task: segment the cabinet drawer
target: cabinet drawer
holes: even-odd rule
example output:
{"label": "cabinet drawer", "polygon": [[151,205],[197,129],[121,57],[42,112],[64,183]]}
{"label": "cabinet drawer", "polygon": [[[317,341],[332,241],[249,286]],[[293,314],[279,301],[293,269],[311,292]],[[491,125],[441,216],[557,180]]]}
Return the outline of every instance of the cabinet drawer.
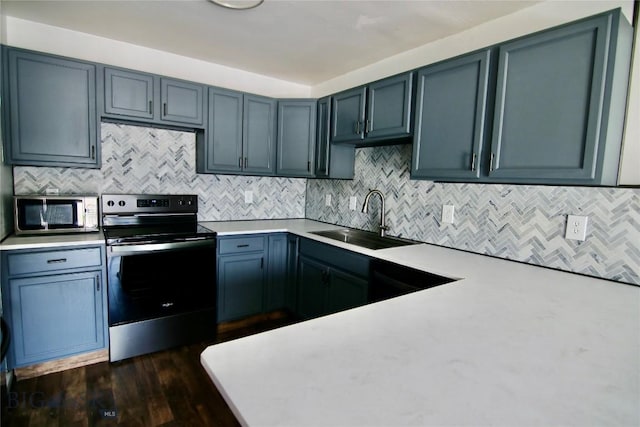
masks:
{"label": "cabinet drawer", "polygon": [[226,238],[218,240],[219,254],[226,254],[259,251],[263,251],[265,244],[265,236],[251,236],[249,237]]}
{"label": "cabinet drawer", "polygon": [[14,253],[8,255],[8,271],[10,276],[34,273],[39,273],[77,268],[101,266],[102,262],[101,251],[99,247],[93,248],[73,249],[63,250],[34,252]]}

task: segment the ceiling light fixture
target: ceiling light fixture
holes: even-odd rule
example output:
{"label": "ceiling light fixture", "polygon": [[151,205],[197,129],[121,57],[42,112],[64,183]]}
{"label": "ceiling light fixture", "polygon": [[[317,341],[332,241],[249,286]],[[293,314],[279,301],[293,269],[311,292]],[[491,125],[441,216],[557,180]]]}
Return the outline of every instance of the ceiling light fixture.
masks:
{"label": "ceiling light fixture", "polygon": [[262,4],[265,0],[208,0],[212,3],[225,8],[237,10],[245,10],[255,8]]}

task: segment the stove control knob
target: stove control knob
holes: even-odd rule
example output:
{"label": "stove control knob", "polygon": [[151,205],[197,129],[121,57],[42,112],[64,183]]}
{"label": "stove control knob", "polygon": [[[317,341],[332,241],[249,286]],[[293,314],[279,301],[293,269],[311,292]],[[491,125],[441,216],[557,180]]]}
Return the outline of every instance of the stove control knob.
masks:
{"label": "stove control knob", "polygon": [[190,206],[193,204],[192,200],[188,200],[187,204]]}
{"label": "stove control knob", "polygon": [[126,203],[124,200],[120,200],[118,203],[118,204],[120,207],[124,207]]}
{"label": "stove control knob", "polygon": [[178,202],[179,207],[180,206],[183,206],[185,204],[184,200],[180,199]]}
{"label": "stove control knob", "polygon": [[107,206],[112,207],[116,204],[114,202],[113,200],[109,200],[108,202],[107,200]]}

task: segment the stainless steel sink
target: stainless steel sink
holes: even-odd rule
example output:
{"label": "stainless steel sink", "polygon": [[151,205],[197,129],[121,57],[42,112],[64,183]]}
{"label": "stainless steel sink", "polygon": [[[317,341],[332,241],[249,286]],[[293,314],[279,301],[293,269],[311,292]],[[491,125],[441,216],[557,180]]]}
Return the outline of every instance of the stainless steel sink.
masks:
{"label": "stainless steel sink", "polygon": [[377,233],[353,229],[341,229],[337,230],[330,230],[311,232],[313,234],[329,238],[335,240],[375,250],[408,245],[418,244],[421,242],[401,238],[385,236],[386,237],[380,237]]}

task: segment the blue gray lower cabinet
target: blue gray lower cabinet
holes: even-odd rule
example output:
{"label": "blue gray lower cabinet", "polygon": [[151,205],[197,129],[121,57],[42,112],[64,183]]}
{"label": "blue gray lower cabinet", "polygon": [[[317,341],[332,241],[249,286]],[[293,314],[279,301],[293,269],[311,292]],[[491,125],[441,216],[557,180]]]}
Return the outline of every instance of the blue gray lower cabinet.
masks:
{"label": "blue gray lower cabinet", "polygon": [[217,280],[218,292],[218,322],[224,322],[281,309],[291,309],[292,289],[289,267],[291,263],[288,256],[293,256],[291,244],[295,249],[295,240],[290,240],[287,233],[274,233],[270,234],[261,234],[223,237],[218,238]]}
{"label": "blue gray lower cabinet", "polygon": [[2,295],[5,314],[12,332],[12,341],[7,364],[10,369],[107,348],[107,322],[106,289],[104,263],[104,246],[91,246],[71,249],[48,250],[17,250],[2,253],[3,269]]}
{"label": "blue gray lower cabinet", "polygon": [[308,319],[360,306],[366,304],[368,298],[369,268],[370,258],[353,252],[307,239],[301,238],[300,242],[297,277],[298,291],[297,313],[300,317]]}

